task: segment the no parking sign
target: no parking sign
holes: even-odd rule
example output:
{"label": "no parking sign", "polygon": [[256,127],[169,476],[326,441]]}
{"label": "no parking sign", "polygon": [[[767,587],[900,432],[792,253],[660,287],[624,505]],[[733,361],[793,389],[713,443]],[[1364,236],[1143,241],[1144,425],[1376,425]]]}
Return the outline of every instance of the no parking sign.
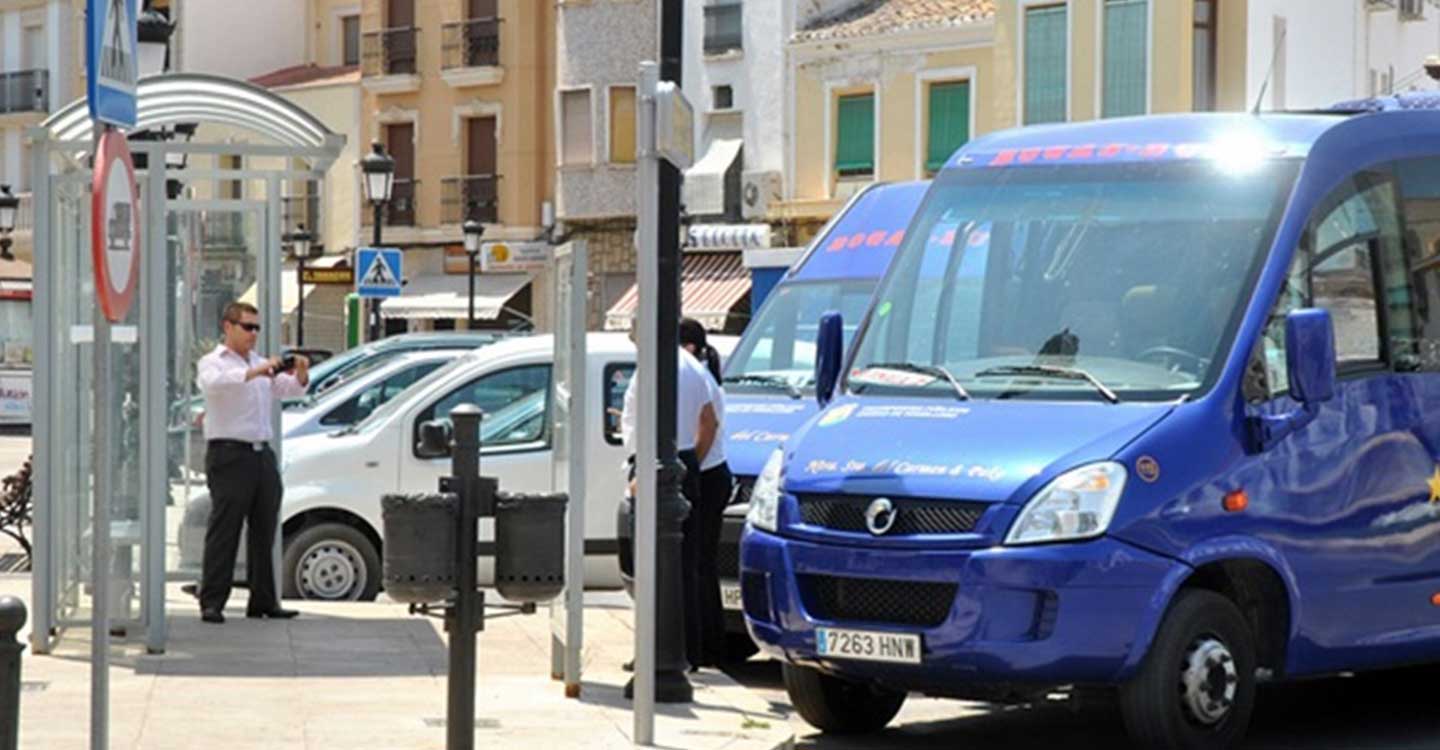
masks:
{"label": "no parking sign", "polygon": [[138,280],[140,261],[140,233],[139,200],[132,158],[124,135],[116,130],[106,130],[97,144],[92,193],[92,258],[98,303],[107,320],[117,322],[123,320],[130,307]]}

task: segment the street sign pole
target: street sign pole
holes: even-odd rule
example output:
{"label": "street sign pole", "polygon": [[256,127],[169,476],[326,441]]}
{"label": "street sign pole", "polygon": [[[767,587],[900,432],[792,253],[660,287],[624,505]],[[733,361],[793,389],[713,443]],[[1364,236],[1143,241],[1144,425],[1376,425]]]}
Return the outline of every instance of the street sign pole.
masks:
{"label": "street sign pole", "polygon": [[656,506],[657,442],[653,427],[656,384],[656,317],[653,302],[658,284],[657,268],[658,158],[655,149],[655,91],[658,80],[658,66],[652,62],[641,63],[637,137],[639,148],[637,171],[637,280],[641,303],[634,324],[637,328],[637,394],[645,394],[636,399],[636,482],[634,546],[635,649],[633,679],[634,738],[636,745],[654,745],[656,594]]}

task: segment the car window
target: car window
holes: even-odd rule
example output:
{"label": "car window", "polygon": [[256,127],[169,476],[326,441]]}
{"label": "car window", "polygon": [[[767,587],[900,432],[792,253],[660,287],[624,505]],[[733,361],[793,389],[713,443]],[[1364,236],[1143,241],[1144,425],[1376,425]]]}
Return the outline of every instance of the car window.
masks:
{"label": "car window", "polygon": [[322,426],[344,426],[353,424],[367,417],[378,408],[441,366],[442,361],[430,361],[416,364],[370,385],[327,413],[320,421]]}
{"label": "car window", "polygon": [[603,374],[604,378],[603,419],[605,441],[612,445],[621,445],[623,441],[621,430],[621,416],[623,412],[624,396],[635,370],[635,365],[630,363],[614,363],[606,366]]}
{"label": "car window", "polygon": [[546,364],[524,366],[493,372],[475,379],[448,393],[421,413],[416,419],[415,429],[425,422],[439,419],[448,420],[452,410],[463,402],[477,405],[484,415],[482,425],[482,447],[495,447],[539,442],[548,439],[548,395],[550,386],[551,366]]}

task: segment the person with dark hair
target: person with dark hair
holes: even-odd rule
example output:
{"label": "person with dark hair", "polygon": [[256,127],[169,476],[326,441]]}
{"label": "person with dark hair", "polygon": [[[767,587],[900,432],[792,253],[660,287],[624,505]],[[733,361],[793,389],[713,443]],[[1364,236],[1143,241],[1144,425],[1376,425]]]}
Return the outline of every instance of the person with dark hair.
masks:
{"label": "person with dark hair", "polygon": [[[683,612],[687,660],[693,669],[715,663],[710,655],[723,646],[723,642],[711,644],[708,640],[706,615],[709,589],[701,585],[700,578],[702,550],[699,518],[705,505],[701,482],[706,459],[720,451],[723,459],[723,442],[719,430],[724,404],[715,397],[719,391],[706,367],[682,345],[677,355],[676,408],[676,455],[685,468],[680,490],[691,507],[682,525]],[[628,450],[634,450],[635,432],[650,425],[637,425],[635,419],[638,377],[632,377],[625,393],[621,421],[623,442]],[[629,482],[629,495],[636,497],[636,484],[633,475]],[[712,547],[708,555],[713,570],[715,551]],[[719,597],[717,578],[714,595],[718,607]],[[624,665],[627,671],[633,668],[633,662]]]}
{"label": "person with dark hair", "polygon": [[705,327],[693,318],[683,318],[680,324],[679,337],[682,348],[705,366],[710,376],[706,381],[718,422],[715,439],[706,452],[699,456],[699,502],[690,514],[695,522],[697,579],[699,595],[702,658],[706,664],[718,665],[727,661],[723,603],[721,597],[717,562],[723,515],[733,493],[733,478],[726,459],[724,437],[724,392],[721,386],[720,354],[708,343]]}
{"label": "person with dark hair", "polygon": [[223,342],[199,361],[197,381],[205,401],[204,431],[207,442],[205,467],[212,505],[206,531],[199,596],[203,622],[224,623],[223,610],[230,595],[242,527],[247,527],[247,567],[250,591],[246,617],[288,619],[299,613],[281,608],[276,589],[272,552],[284,489],[272,447],[272,410],[278,399],[303,397],[308,383],[309,360],[302,356],[262,358],[254,351],[261,327],[256,307],[237,301],[227,306],[222,316]]}

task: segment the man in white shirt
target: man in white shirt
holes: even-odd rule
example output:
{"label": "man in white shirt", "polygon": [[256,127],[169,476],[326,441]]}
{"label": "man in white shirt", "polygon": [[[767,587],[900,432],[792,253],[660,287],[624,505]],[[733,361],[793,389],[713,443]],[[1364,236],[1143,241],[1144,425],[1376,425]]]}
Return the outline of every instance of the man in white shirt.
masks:
{"label": "man in white shirt", "polygon": [[256,307],[238,301],[227,306],[222,317],[224,341],[199,361],[197,381],[205,401],[204,431],[207,442],[205,465],[212,506],[206,530],[200,599],[203,622],[224,623],[223,610],[229,598],[241,530],[247,526],[247,566],[250,589],[246,617],[288,619],[299,613],[281,608],[276,588],[272,554],[283,489],[272,446],[272,410],[279,399],[302,397],[308,384],[308,360],[302,356],[261,358],[254,350],[261,328]]}

